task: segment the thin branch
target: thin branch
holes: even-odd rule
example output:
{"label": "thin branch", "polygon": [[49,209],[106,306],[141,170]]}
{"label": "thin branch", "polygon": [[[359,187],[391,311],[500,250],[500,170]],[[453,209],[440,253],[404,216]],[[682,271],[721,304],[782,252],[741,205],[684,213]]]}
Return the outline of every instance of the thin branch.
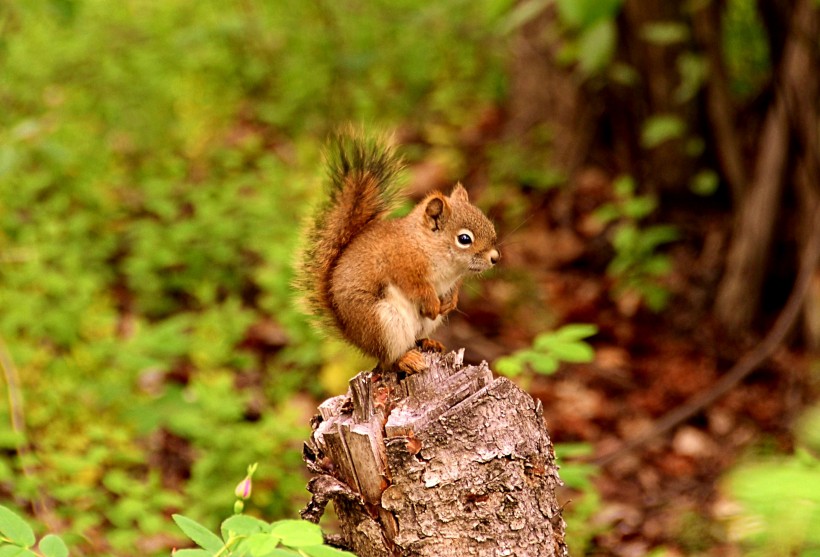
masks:
{"label": "thin branch", "polygon": [[595,465],[606,465],[657,437],[666,433],[699,413],[732,390],[736,385],[769,358],[783,341],[796,322],[809,289],[813,275],[820,259],[820,203],[814,211],[809,239],[801,257],[799,273],[791,294],[786,304],[772,327],[760,344],[748,352],[710,389],[693,397],[688,401],[674,409],[655,422],[649,431],[625,442],[622,446],[610,453],[594,460]]}

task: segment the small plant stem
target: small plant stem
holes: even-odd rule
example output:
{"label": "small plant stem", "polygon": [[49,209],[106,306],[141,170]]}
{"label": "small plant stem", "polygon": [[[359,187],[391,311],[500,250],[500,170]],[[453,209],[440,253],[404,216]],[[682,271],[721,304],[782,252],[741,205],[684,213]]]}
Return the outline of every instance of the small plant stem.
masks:
{"label": "small plant stem", "polygon": [[221,557],[235,542],[243,536],[236,536],[230,535],[223,546],[213,557]]}
{"label": "small plant stem", "polygon": [[[7,386],[9,403],[9,409],[12,430],[19,436],[20,441],[17,445],[16,450],[20,463],[21,470],[24,476],[31,479],[36,475],[27,461],[32,451],[26,432],[24,404],[19,372],[2,337],[0,335],[0,366]],[[35,516],[51,530],[57,530],[57,522],[52,513],[50,507],[42,493],[38,483],[34,482],[37,494],[32,502]]]}
{"label": "small plant stem", "polygon": [[[12,430],[23,439],[25,439],[25,423],[24,404],[22,392],[20,386],[20,381],[19,372],[10,355],[2,338],[0,338],[0,367],[7,385]],[[26,444],[24,443],[21,448]]]}

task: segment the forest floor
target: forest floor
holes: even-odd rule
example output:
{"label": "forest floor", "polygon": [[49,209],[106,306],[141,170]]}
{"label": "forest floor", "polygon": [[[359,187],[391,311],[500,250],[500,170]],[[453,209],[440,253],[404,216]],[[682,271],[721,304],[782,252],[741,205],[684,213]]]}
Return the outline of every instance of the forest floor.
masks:
{"label": "forest floor", "polygon": [[[543,402],[548,428],[555,444],[568,443],[588,443],[595,457],[606,456],[624,443],[651,429],[657,420],[698,393],[708,391],[729,368],[765,334],[765,320],[760,334],[735,342],[722,338],[711,318],[711,302],[722,268],[731,223],[727,212],[681,207],[660,217],[678,228],[681,240],[669,246],[674,269],[663,285],[672,293],[668,307],[655,314],[628,297],[613,300],[605,263],[613,256],[603,229],[589,224],[591,212],[605,200],[613,188],[601,171],[588,168],[570,187],[555,190],[541,207],[533,210],[525,225],[502,241],[503,268],[508,277],[526,277],[527,286],[511,289],[503,280],[478,286],[480,294],[465,299],[444,334],[448,346],[470,345],[474,359],[493,360],[504,352],[528,346],[539,331],[538,314],[546,309],[555,327],[569,323],[594,323],[600,332],[591,339],[597,357],[591,364],[564,365],[553,376],[534,375],[528,390]],[[818,392],[810,380],[810,358],[800,350],[784,347],[726,395],[668,433],[657,436],[632,452],[623,454],[601,467],[593,482],[603,500],[589,520],[590,542],[586,550],[593,554],[642,555],[657,547],[669,554],[738,555],[742,550],[730,541],[724,522],[733,507],[721,489],[721,476],[747,454],[762,450],[790,451],[793,441],[790,429],[796,416]],[[579,494],[566,493],[568,509]],[[768,289],[776,305],[778,285]]]}

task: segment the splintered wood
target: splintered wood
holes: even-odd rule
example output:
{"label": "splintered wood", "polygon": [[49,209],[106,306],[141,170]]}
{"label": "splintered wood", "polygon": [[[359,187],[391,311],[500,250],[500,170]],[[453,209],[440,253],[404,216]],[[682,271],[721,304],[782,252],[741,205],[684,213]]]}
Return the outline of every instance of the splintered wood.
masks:
{"label": "splintered wood", "polygon": [[554,491],[560,483],[540,404],[505,378],[494,378],[485,362],[478,366],[464,366],[462,351],[445,355],[425,354],[430,370],[399,380],[392,374],[361,373],[351,380],[348,394],[329,399],[322,404],[313,424],[313,434],[305,446],[305,460],[314,476],[307,487],[314,496],[302,516],[317,523],[327,503],[333,501],[342,534],[332,541],[362,557],[533,556],[565,556],[564,524]]}

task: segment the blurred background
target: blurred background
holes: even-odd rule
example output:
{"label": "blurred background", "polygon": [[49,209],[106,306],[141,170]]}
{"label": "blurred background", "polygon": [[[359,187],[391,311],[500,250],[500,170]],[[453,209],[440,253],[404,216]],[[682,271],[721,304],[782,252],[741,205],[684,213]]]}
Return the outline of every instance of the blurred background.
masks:
{"label": "blurred background", "polygon": [[[314,331],[295,303],[292,266],[302,224],[324,187],[321,148],[330,131],[348,121],[393,134],[407,162],[408,203],[460,179],[498,226],[503,261],[493,273],[465,285],[459,310],[437,338],[493,365],[542,400],[567,486],[561,496],[573,555],[816,555],[820,544],[820,415],[817,404],[820,338],[820,268],[801,253],[820,230],[814,213],[820,197],[818,2],[811,0],[447,0],[381,0],[338,2],[291,0],[33,0],[0,2],[0,366],[0,502],[27,516],[39,532],[60,532],[76,555],[163,555],[186,542],[169,515],[179,511],[214,528],[232,511],[233,489],[251,462],[260,462],[248,511],[268,520],[295,516],[308,499],[300,453],[317,403],[345,391],[347,379],[372,363]],[[668,411],[714,388],[737,361],[760,344],[794,290],[801,262],[812,272],[788,337],[724,395],[637,449],[597,466],[589,461],[648,431]]]}

